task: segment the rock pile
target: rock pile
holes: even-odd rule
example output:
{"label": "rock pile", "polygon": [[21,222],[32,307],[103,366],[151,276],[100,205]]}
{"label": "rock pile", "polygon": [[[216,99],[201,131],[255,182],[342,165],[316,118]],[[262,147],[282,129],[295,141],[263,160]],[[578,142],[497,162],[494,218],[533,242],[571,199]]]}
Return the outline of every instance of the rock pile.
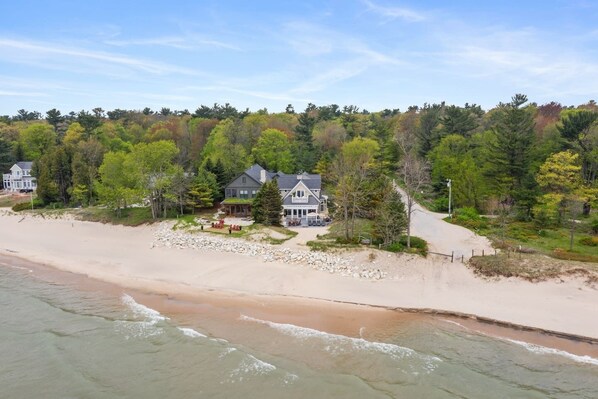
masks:
{"label": "rock pile", "polygon": [[373,280],[379,280],[387,277],[387,273],[376,268],[372,268],[373,265],[355,265],[351,258],[337,256],[321,252],[297,251],[284,247],[252,242],[240,239],[219,237],[205,233],[190,233],[182,231],[173,231],[168,224],[164,224],[157,229],[152,247],[158,246],[183,249],[187,248],[211,250],[221,252],[227,252],[262,258],[265,262],[278,262],[308,266],[314,269],[344,276]]}

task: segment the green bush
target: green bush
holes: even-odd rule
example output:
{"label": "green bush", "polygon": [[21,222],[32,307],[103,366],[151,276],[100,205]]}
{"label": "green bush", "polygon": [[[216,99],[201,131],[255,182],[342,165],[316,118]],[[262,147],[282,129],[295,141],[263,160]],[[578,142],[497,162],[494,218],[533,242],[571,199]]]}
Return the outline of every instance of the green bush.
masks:
{"label": "green bush", "polygon": [[579,240],[580,244],[594,247],[594,246],[598,246],[598,237],[591,237],[587,236],[589,237],[584,237]]}
{"label": "green bush", "polygon": [[441,197],[436,199],[433,201],[433,210],[436,212],[447,212],[448,210],[448,198],[445,197]]}
{"label": "green bush", "polygon": [[455,223],[468,228],[478,230],[487,228],[487,223],[486,219],[481,217],[475,208],[471,207],[457,208],[453,214],[453,223]]}
{"label": "green bush", "polygon": [[[12,208],[13,211],[18,212],[25,210],[32,209],[32,203],[30,202],[23,202],[21,203],[15,204]],[[33,200],[33,208],[37,209],[43,207],[43,202],[37,198]]]}
{"label": "green bush", "polygon": [[598,216],[595,216],[590,222],[590,227],[593,234],[598,234]]}
{"label": "green bush", "polygon": [[475,208],[471,207],[465,207],[463,208],[459,208],[455,210],[453,217],[457,218],[461,221],[477,221],[481,220],[481,218],[479,214]]}

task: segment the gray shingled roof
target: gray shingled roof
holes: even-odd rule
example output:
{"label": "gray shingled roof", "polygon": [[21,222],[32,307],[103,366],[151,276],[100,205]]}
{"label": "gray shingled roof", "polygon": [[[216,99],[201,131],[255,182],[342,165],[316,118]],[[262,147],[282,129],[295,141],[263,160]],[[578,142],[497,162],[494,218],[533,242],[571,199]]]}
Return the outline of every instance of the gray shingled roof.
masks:
{"label": "gray shingled roof", "polygon": [[278,187],[282,190],[289,190],[296,186],[299,181],[300,180],[311,190],[316,189],[318,190],[321,189],[321,179],[320,175],[316,174],[310,174],[304,173],[298,176],[302,176],[300,179],[294,174],[285,174],[280,171],[277,175]]}
{"label": "gray shingled roof", "polygon": [[34,162],[26,161],[21,161],[16,163],[16,165],[20,167],[22,169],[31,170],[32,168],[32,163]]}
{"label": "gray shingled roof", "polygon": [[[261,178],[261,172],[265,169],[258,164],[254,164],[244,172],[247,174],[256,181],[261,183],[260,176]],[[270,172],[266,171],[266,179],[267,181],[271,180],[275,173]]]}
{"label": "gray shingled roof", "polygon": [[[295,174],[287,174],[280,172],[275,173],[266,171],[266,182],[276,178],[279,190],[290,190],[295,187],[300,180],[311,190],[321,190],[321,176],[317,174],[313,174],[303,173],[299,175]],[[256,181],[261,183],[260,178],[262,173],[265,169],[258,164],[254,164],[244,172]]]}

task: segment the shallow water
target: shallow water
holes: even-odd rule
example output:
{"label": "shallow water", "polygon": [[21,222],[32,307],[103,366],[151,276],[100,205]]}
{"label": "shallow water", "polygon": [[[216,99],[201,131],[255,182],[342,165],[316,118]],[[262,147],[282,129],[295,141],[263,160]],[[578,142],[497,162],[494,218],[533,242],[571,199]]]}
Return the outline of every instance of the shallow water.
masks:
{"label": "shallow water", "polygon": [[87,398],[176,397],[349,398],[598,398],[598,361],[593,352],[596,348],[586,344],[589,355],[529,343],[519,338],[495,338],[460,325],[455,320],[424,316],[392,316],[382,322],[335,326],[334,315],[310,317],[321,328],[301,327],[268,308],[267,303],[258,311],[228,304],[190,303],[119,289],[104,289],[99,285],[84,288],[68,280],[49,279],[21,262],[2,260],[0,271],[0,398],[42,397],[47,398],[83,397]]}

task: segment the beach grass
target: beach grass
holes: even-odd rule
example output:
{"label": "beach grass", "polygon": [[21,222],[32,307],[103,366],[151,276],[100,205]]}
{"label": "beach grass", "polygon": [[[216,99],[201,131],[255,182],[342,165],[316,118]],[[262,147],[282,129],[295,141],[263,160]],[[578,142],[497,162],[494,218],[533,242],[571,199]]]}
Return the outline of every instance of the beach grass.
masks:
{"label": "beach grass", "polygon": [[0,208],[12,208],[14,205],[22,203],[30,203],[31,199],[30,195],[8,194],[10,195],[4,195],[0,197]]}
{"label": "beach grass", "polygon": [[472,257],[468,264],[476,274],[487,277],[516,277],[525,279],[531,281],[542,281],[562,277],[575,275],[585,277],[587,281],[593,283],[598,282],[598,264],[594,263],[585,263],[576,261],[556,259],[540,254],[512,253],[506,253],[504,252],[497,255]]}

